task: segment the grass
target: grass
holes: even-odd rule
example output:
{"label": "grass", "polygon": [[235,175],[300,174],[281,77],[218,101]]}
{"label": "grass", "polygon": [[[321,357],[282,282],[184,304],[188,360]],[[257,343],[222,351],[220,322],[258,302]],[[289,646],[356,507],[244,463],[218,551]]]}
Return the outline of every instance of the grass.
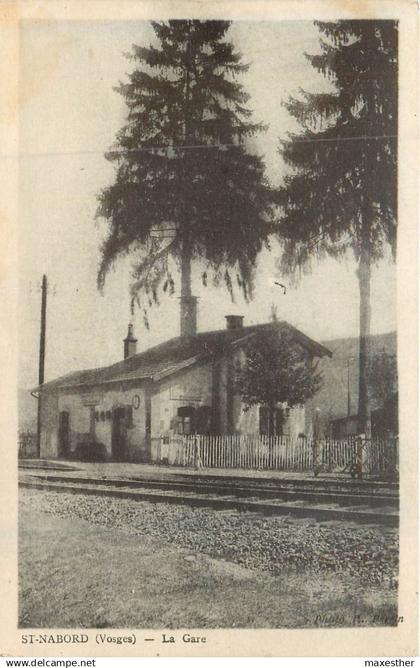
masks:
{"label": "grass", "polygon": [[377,588],[355,587],[354,581],[341,576],[316,574],[309,571],[298,575],[285,569],[281,575],[275,576],[187,550],[147,536],[130,535],[118,530],[93,525],[84,520],[55,517],[23,507],[20,514],[19,565],[19,588],[20,627],[45,628],[59,627],[94,628],[282,628],[374,626],[391,626],[397,614],[394,594]]}

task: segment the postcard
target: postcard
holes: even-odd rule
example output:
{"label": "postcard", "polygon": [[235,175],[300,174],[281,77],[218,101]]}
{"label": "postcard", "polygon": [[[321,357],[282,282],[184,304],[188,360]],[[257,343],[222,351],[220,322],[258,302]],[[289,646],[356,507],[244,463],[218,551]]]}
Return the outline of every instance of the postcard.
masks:
{"label": "postcard", "polygon": [[3,53],[2,180],[4,184],[2,262],[3,318],[0,335],[5,371],[2,386],[3,478],[1,648],[3,656],[63,657],[212,656],[413,656],[417,654],[417,450],[418,51],[416,3],[401,1],[141,2],[5,2],[0,9]]}

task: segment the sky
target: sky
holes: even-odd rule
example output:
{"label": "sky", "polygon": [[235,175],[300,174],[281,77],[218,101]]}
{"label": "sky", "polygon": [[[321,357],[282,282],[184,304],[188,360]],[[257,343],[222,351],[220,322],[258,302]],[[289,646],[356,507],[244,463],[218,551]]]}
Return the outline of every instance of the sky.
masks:
{"label": "sky", "polygon": [[[19,386],[28,388],[37,385],[40,314],[40,286],[43,273],[48,276],[47,333],[45,380],[49,380],[73,370],[110,364],[121,359],[128,322],[133,322],[139,351],[179,334],[178,296],[166,297],[149,313],[150,329],[146,330],[140,313],[130,315],[130,260],[120,261],[107,279],[103,294],[98,293],[96,282],[100,244],[106,233],[106,224],[95,219],[98,193],[113,181],[114,168],[104,157],[127,116],[123,98],[113,89],[133,66],[124,56],[134,43],[148,46],[154,35],[148,22],[108,21],[80,22],[30,21],[21,23],[20,80],[20,154],[19,223],[20,274],[19,285],[19,343],[20,355]],[[319,341],[358,334],[359,302],[355,265],[351,257],[339,262],[328,259],[315,266],[294,286],[275,269],[281,249],[275,244],[258,259],[255,298],[247,305],[239,295],[234,304],[225,289],[201,286],[199,265],[193,269],[193,291],[199,298],[199,331],[225,327],[224,315],[231,313],[245,315],[245,324],[268,321],[273,303],[279,316]],[[318,32],[311,22],[235,22],[228,33],[250,67],[241,80],[251,96],[249,104],[255,119],[270,127],[254,140],[255,149],[265,158],[269,180],[280,184],[285,169],[278,153],[279,140],[298,128],[281,103],[301,88],[312,91],[326,90],[327,83],[308,63],[303,53],[316,53],[319,48]],[[396,328],[395,267],[385,260],[372,273],[372,333],[388,332]],[[273,281],[277,280],[287,285],[286,295]]]}

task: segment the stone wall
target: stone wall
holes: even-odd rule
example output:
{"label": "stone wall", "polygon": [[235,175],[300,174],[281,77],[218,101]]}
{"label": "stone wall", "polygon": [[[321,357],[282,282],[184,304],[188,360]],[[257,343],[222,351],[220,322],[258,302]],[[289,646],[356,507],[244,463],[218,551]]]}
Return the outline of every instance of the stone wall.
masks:
{"label": "stone wall", "polygon": [[186,406],[198,407],[203,406],[212,406],[212,365],[210,361],[202,364],[198,364],[189,369],[155,383],[151,397],[151,455],[152,461],[159,461],[165,458],[165,445],[169,445],[168,441],[177,433],[178,423],[178,408]]}
{"label": "stone wall", "polygon": [[145,388],[128,383],[120,383],[108,387],[100,386],[89,388],[73,388],[57,390],[48,393],[45,402],[42,402],[42,423],[41,456],[46,457],[59,457],[58,433],[60,412],[65,411],[69,413],[70,440],[70,452],[74,452],[77,446],[90,440],[91,406],[87,405],[92,400],[99,400],[93,409],[97,415],[94,423],[96,443],[104,443],[109,459],[112,455],[111,447],[112,437],[112,410],[117,407],[132,406],[132,426],[127,429],[127,438],[128,456],[130,461],[148,460],[149,455],[146,434],[146,411]]}

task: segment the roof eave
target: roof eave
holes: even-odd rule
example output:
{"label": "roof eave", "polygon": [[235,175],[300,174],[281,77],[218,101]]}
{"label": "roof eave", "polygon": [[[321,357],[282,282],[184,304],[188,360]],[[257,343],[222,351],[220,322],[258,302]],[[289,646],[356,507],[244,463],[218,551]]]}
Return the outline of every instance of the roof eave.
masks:
{"label": "roof eave", "polygon": [[59,389],[69,389],[83,387],[90,387],[98,385],[110,384],[115,383],[135,381],[144,381],[152,379],[152,375],[141,375],[137,376],[123,376],[111,379],[103,380],[97,380],[95,381],[78,383],[57,385],[56,388]]}

